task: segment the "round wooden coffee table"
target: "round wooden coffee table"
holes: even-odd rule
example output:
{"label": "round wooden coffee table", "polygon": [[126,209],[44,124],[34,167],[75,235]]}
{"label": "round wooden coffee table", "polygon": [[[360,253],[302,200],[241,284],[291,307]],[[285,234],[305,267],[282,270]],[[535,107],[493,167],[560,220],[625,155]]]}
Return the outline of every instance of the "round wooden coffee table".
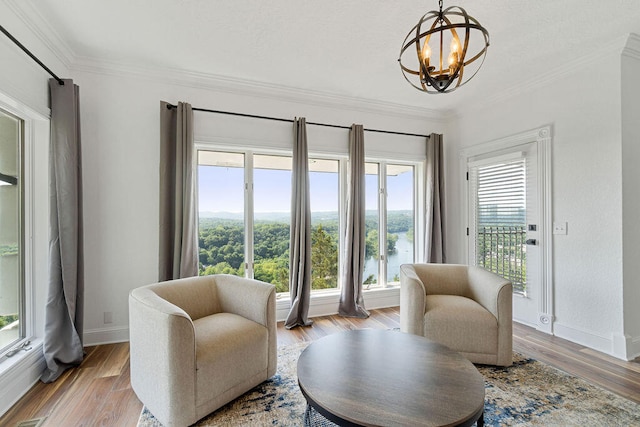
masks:
{"label": "round wooden coffee table", "polygon": [[484,398],[484,379],[472,363],[459,354],[442,345],[421,337],[395,331],[377,330],[354,330],[329,335],[310,344],[299,357],[297,368],[299,386],[310,407],[332,422],[342,426],[471,426],[477,421],[479,426],[483,426]]}

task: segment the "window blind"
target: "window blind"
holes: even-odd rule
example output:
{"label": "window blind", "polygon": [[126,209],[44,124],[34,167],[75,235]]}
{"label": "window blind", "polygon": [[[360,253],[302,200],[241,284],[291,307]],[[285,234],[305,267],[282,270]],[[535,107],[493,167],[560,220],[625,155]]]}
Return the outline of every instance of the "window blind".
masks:
{"label": "window blind", "polygon": [[522,154],[518,158],[470,166],[470,179],[472,219],[473,259],[475,263],[512,281],[514,292],[526,293],[526,162]]}

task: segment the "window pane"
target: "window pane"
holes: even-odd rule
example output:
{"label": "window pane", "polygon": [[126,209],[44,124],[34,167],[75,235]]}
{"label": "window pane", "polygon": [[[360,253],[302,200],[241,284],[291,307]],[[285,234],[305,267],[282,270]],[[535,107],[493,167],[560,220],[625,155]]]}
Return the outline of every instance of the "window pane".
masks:
{"label": "window pane", "polygon": [[365,231],[366,235],[365,240],[365,264],[363,278],[363,284],[365,288],[372,285],[378,284],[379,266],[379,164],[375,163],[365,163]]}
{"label": "window pane", "polygon": [[311,219],[312,233],[312,290],[337,288],[338,284],[339,236],[339,161],[335,160],[315,159],[310,159],[309,164]]}
{"label": "window pane", "polygon": [[200,275],[223,273],[244,276],[245,271],[244,260],[244,154],[206,151],[198,151],[199,244]]}
{"label": "window pane", "polygon": [[20,324],[21,319],[22,271],[22,225],[20,208],[22,185],[20,177],[21,123],[18,119],[0,112],[0,351],[8,347],[23,336]]}
{"label": "window pane", "polygon": [[254,278],[263,281],[274,284],[277,292],[289,292],[289,253],[290,231],[291,179],[292,157],[260,155],[254,155]]}
{"label": "window pane", "polygon": [[414,263],[414,167],[407,165],[395,165],[389,164],[386,171],[387,180],[387,283],[399,283],[399,268],[402,263]]}

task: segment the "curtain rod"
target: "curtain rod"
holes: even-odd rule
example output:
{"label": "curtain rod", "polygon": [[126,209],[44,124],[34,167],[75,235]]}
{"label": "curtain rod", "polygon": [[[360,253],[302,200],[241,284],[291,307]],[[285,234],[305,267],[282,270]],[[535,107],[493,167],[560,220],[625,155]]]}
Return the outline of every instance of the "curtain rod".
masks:
{"label": "curtain rod", "polygon": [[19,47],[31,58],[46,71],[61,85],[64,85],[64,81],[61,79],[54,73],[43,63],[23,45],[14,37],[0,24],[0,31],[6,35],[11,41]]}
{"label": "curtain rod", "polygon": [[[261,119],[293,123],[294,119],[289,119],[241,113],[217,110],[198,108],[192,107],[192,111],[197,111],[220,114],[244,117]],[[365,128],[364,131],[398,135],[422,137],[429,137],[429,135],[384,130],[374,129],[369,129]],[[306,122],[306,124],[320,126],[350,130],[352,128],[349,126],[312,122]],[[170,109],[176,108],[177,105],[167,104],[167,108]]]}

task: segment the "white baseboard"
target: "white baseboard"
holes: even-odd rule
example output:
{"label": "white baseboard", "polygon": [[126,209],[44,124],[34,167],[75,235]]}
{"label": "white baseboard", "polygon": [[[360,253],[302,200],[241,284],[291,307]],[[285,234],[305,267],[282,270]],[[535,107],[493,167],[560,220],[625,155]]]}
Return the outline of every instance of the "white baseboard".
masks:
{"label": "white baseboard", "polygon": [[20,352],[13,356],[16,360],[7,359],[2,362],[2,370],[0,373],[0,416],[5,413],[39,380],[46,366],[42,348],[42,340],[32,344],[32,349],[24,353]]}
{"label": "white baseboard", "polygon": [[556,322],[554,325],[554,335],[585,346],[598,351],[611,355],[615,357],[623,358],[614,353],[614,343],[612,337],[607,337],[588,331],[569,326]]}
{"label": "white baseboard", "polygon": [[640,337],[633,338],[628,335],[617,333],[613,335],[613,355],[618,358],[629,361],[633,360],[640,355]]}
{"label": "white baseboard", "polygon": [[[400,298],[400,291],[399,287],[394,287],[390,288],[382,288],[362,291],[366,309],[375,309],[399,306]],[[335,291],[313,295],[312,294],[309,309],[309,318],[323,316],[334,315],[338,313],[338,307],[340,295],[338,291]],[[276,306],[276,317],[277,321],[282,321],[286,320],[290,307],[290,299],[287,297],[278,300]]]}
{"label": "white baseboard", "polygon": [[89,330],[85,330],[83,336],[83,346],[89,346],[125,342],[129,341],[129,331],[128,326],[117,326],[119,327],[101,328]]}
{"label": "white baseboard", "polygon": [[[128,326],[119,326],[117,327],[92,329],[84,331],[83,338],[85,346],[89,346],[114,343],[125,342],[129,341],[129,335]],[[399,287],[390,287],[377,289],[365,290],[363,294],[365,302],[366,309],[375,309],[399,306],[400,295],[400,291]],[[331,291],[312,295],[309,310],[309,318],[338,314],[339,295],[338,291]],[[290,301],[288,297],[284,297],[276,301],[276,321],[285,321],[290,308]]]}

